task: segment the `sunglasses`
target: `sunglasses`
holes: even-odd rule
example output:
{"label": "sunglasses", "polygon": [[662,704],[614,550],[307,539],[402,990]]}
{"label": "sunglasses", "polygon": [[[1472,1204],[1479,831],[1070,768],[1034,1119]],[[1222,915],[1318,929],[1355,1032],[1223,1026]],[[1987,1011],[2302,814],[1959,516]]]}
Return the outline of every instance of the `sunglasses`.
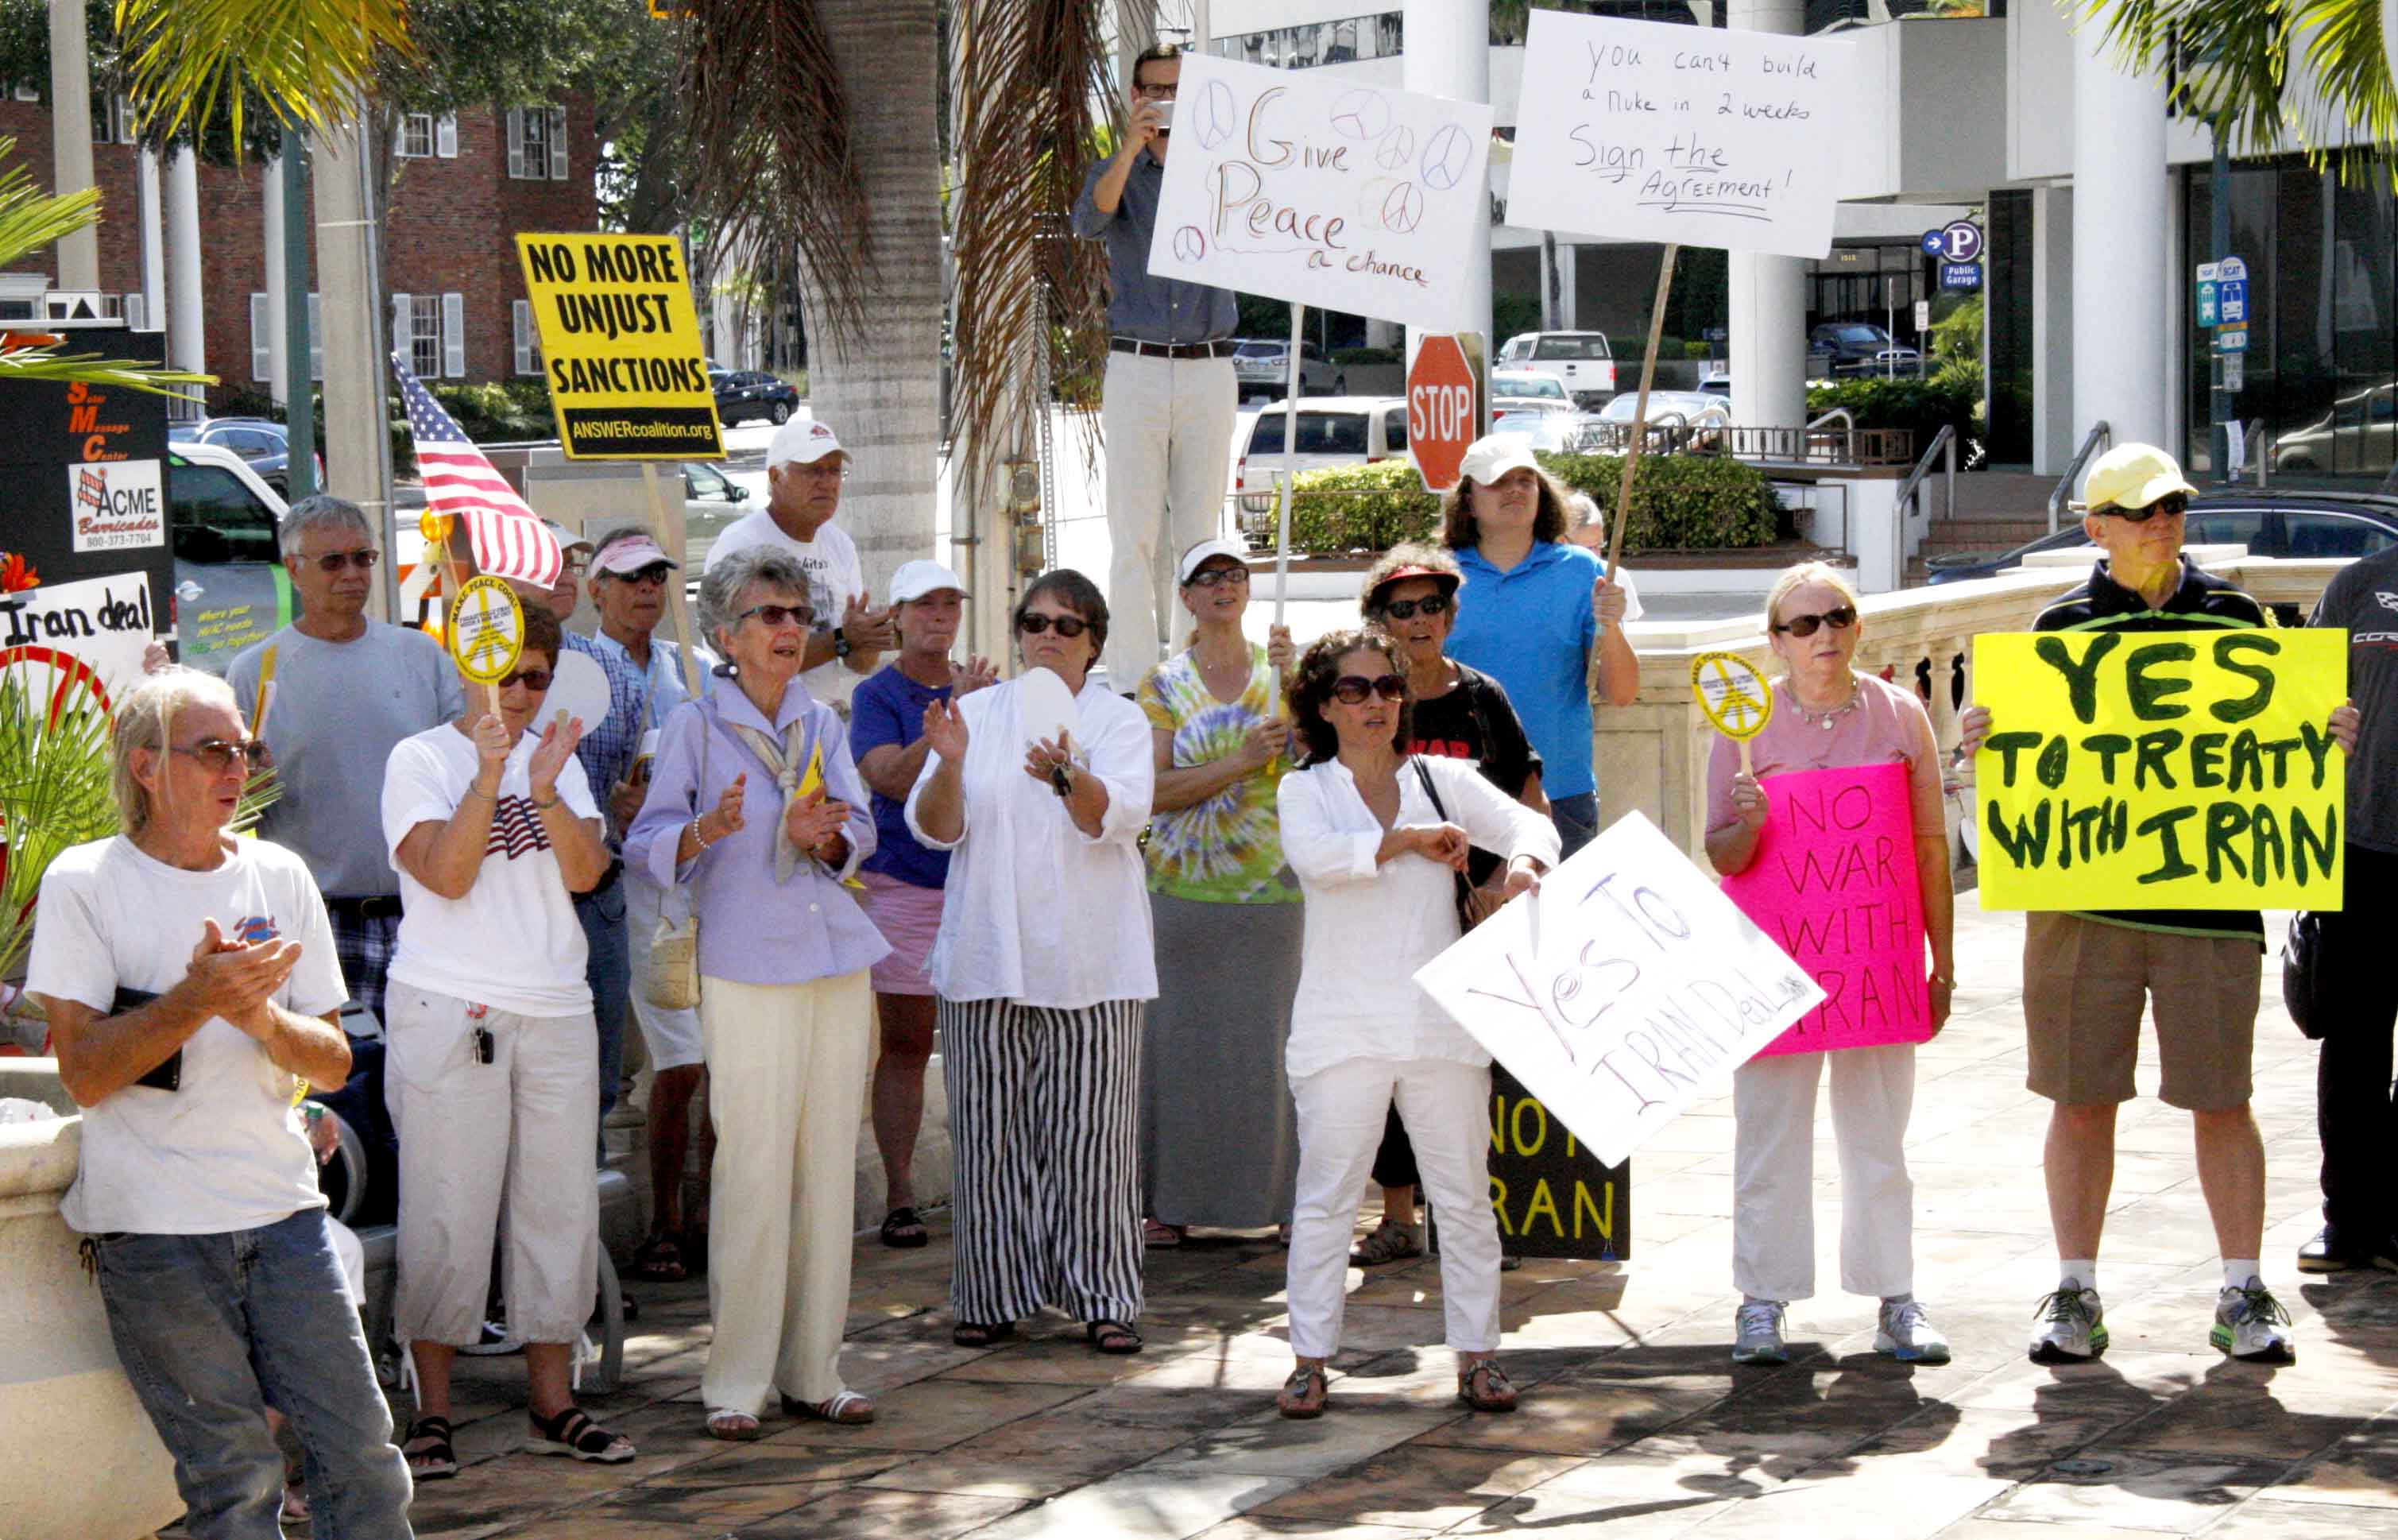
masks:
{"label": "sunglasses", "polygon": [[303,560],[311,563],[322,574],[329,575],[341,572],[344,566],[354,565],[362,572],[370,572],[378,562],[382,553],[378,550],[370,548],[361,550],[330,553]]}
{"label": "sunglasses", "polygon": [[1428,616],[1447,614],[1451,609],[1451,601],[1445,595],[1435,594],[1413,600],[1397,600],[1386,601],[1380,606],[1381,614],[1394,619],[1406,620],[1420,613]]}
{"label": "sunglasses", "polygon": [[2170,493],[2150,504],[2135,508],[2109,506],[2093,510],[2095,514],[2119,518],[2133,523],[2144,523],[2155,516],[2179,517],[2187,513],[2189,499],[2186,493]]}
{"label": "sunglasses", "polygon": [[1205,569],[1193,574],[1185,584],[1209,589],[1227,583],[1246,586],[1251,580],[1247,567],[1236,566]]}
{"label": "sunglasses", "polygon": [[770,628],[777,628],[788,623],[805,628],[814,625],[815,612],[812,606],[762,603],[741,612],[734,617],[734,625],[737,627],[752,616],[759,618]]}
{"label": "sunglasses", "polygon": [[1403,677],[1395,673],[1387,673],[1372,680],[1360,676],[1343,676],[1336,680],[1329,688],[1332,697],[1345,704],[1355,705],[1365,702],[1370,695],[1379,695],[1382,699],[1395,701],[1405,698],[1407,685]]}
{"label": "sunglasses", "polygon": [[1038,613],[1029,613],[1018,618],[1017,627],[1020,633],[1030,636],[1041,635],[1054,628],[1060,638],[1071,640],[1082,636],[1088,628],[1088,623],[1079,617],[1071,615],[1052,616]]}
{"label": "sunglasses", "polygon": [[659,562],[642,567],[631,573],[604,572],[600,574],[603,577],[637,586],[651,586],[664,583],[672,570],[667,563]]}
{"label": "sunglasses", "polygon": [[1840,605],[1820,615],[1800,615],[1774,626],[1772,629],[1802,639],[1813,635],[1820,627],[1828,625],[1835,629],[1846,629],[1855,623],[1858,614],[1852,605]]}
{"label": "sunglasses", "polygon": [[189,746],[172,746],[172,752],[193,758],[211,776],[222,775],[237,754],[249,771],[255,771],[263,767],[268,756],[268,748],[263,741],[253,737],[237,741],[209,738]]}
{"label": "sunglasses", "polygon": [[503,689],[520,682],[530,691],[536,694],[546,692],[555,678],[553,670],[537,669],[514,671],[505,675],[497,682],[497,687]]}

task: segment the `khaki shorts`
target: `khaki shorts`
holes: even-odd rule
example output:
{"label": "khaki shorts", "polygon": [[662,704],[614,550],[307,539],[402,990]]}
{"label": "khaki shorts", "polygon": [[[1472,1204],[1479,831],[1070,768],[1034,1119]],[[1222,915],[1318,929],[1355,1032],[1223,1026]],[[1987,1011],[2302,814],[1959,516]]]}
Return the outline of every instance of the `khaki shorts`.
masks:
{"label": "khaki shorts", "polygon": [[2263,955],[2257,940],[2146,931],[2059,912],[2028,914],[2023,999],[2028,1047],[2028,1088],[2056,1102],[2077,1105],[2115,1104],[2133,1099],[2142,1015],[2152,1002],[2162,1075],[2160,1096],[2167,1104],[2191,1111],[2228,1110],[2250,1100],[2253,1028],[2259,1002]]}

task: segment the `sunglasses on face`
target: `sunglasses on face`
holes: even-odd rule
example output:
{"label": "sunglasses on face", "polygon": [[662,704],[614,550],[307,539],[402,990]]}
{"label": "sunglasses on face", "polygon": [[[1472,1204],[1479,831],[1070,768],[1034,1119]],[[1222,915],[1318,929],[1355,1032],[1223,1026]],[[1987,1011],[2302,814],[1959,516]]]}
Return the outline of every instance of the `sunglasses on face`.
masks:
{"label": "sunglasses on face", "polygon": [[2145,507],[2131,508],[2111,506],[2094,510],[2100,515],[2119,518],[2133,523],[2144,523],[2155,516],[2179,517],[2187,513],[2189,500],[2186,493],[2171,493]]}
{"label": "sunglasses on face", "polygon": [[353,551],[330,553],[313,558],[302,558],[303,563],[312,564],[321,573],[328,575],[338,574],[347,565],[354,565],[362,572],[371,572],[379,561],[382,553],[377,549],[370,548]]}
{"label": "sunglasses on face", "polygon": [[553,670],[534,669],[515,671],[503,676],[497,682],[497,688],[504,689],[521,682],[531,693],[541,694],[549,689],[554,678]]}
{"label": "sunglasses on face", "polygon": [[1820,615],[1800,615],[1775,626],[1774,630],[1803,639],[1813,635],[1820,627],[1827,625],[1836,629],[1846,629],[1855,623],[1858,614],[1852,605],[1840,605]]}
{"label": "sunglasses on face", "polygon": [[1251,577],[1246,566],[1231,566],[1223,568],[1204,569],[1192,574],[1187,581],[1187,585],[1211,589],[1225,583],[1246,586]]}
{"label": "sunglasses on face", "polygon": [[777,628],[788,623],[805,629],[813,625],[815,613],[810,605],[788,605],[777,603],[764,603],[746,609],[734,617],[735,628],[753,616],[761,619],[768,628]]}
{"label": "sunglasses on face", "polygon": [[1394,619],[1406,620],[1420,613],[1428,616],[1437,615],[1449,612],[1450,601],[1447,596],[1435,594],[1412,600],[1396,600],[1385,601],[1381,607],[1382,614]]}
{"label": "sunglasses on face", "polygon": [[665,563],[661,562],[643,567],[630,574],[610,573],[602,575],[635,586],[653,586],[664,583],[672,569]]}
{"label": "sunglasses on face", "polygon": [[1038,636],[1054,628],[1060,638],[1071,640],[1082,636],[1088,628],[1088,623],[1074,615],[1052,616],[1036,612],[1025,614],[1017,622],[1018,629],[1024,635]]}
{"label": "sunglasses on face", "polygon": [[1330,687],[1331,697],[1344,704],[1354,705],[1365,703],[1369,695],[1377,695],[1385,700],[1396,701],[1405,697],[1406,682],[1399,674],[1387,673],[1370,680],[1362,676],[1343,676],[1336,680]]}
{"label": "sunglasses on face", "polygon": [[267,746],[261,740],[254,738],[234,741],[208,738],[188,746],[172,746],[172,752],[193,758],[211,776],[222,776],[237,754],[249,771],[255,771],[263,767],[268,756]]}

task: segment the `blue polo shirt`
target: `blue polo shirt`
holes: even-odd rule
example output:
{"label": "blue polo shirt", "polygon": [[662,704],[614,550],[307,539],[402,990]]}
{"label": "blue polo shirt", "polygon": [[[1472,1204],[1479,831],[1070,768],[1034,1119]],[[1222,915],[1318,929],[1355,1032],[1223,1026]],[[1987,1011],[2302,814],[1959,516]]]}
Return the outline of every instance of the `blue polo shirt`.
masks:
{"label": "blue polo shirt", "polygon": [[1542,758],[1543,791],[1553,799],[1594,792],[1593,713],[1588,680],[1589,655],[1598,635],[1591,594],[1605,563],[1587,549],[1567,542],[1538,542],[1518,564],[1502,574],[1475,548],[1455,551],[1466,580],[1447,655],[1498,680],[1514,704],[1529,739]]}

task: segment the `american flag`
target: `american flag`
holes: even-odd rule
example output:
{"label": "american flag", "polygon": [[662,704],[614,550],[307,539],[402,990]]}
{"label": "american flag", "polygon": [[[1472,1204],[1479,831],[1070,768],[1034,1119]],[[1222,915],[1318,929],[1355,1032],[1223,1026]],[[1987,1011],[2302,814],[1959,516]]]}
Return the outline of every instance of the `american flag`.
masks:
{"label": "american flag", "polygon": [[565,561],[554,535],[497,471],[397,354],[392,358],[425,489],[428,509],[464,520],[477,566],[482,574],[553,586]]}

